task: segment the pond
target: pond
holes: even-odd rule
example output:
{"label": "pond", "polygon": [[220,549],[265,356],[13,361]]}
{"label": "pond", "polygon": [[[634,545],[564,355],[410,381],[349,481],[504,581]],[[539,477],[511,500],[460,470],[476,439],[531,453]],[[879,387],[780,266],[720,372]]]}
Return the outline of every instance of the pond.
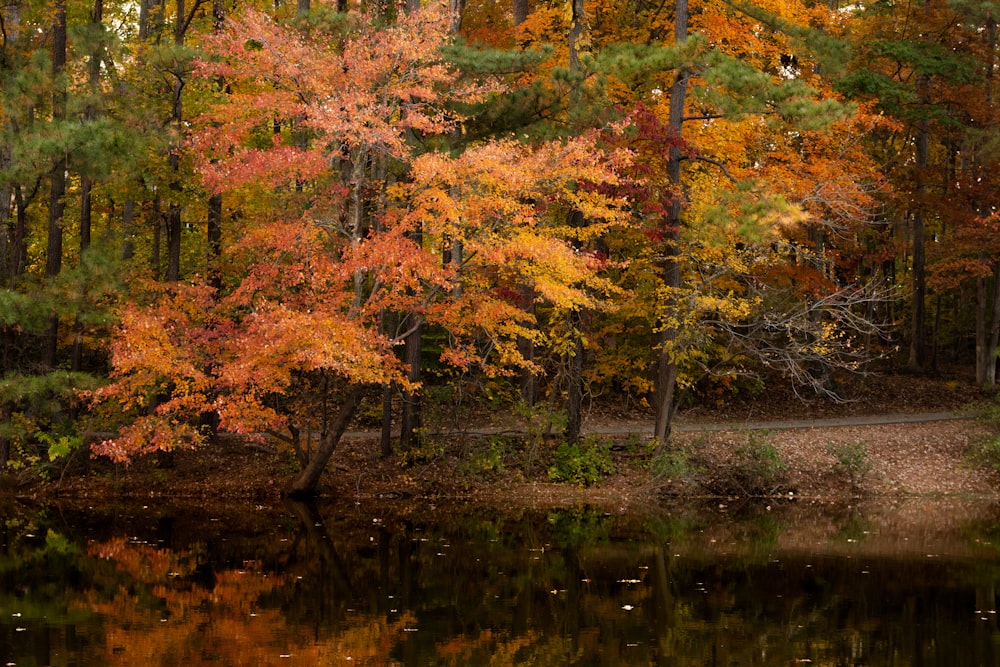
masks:
{"label": "pond", "polygon": [[796,502],[741,506],[715,502],[696,508],[657,507],[641,512],[613,512],[585,506],[568,509],[503,509],[453,505],[286,504],[244,507],[168,507],[151,503],[108,508],[6,509],[0,540],[0,665],[31,667],[49,665],[788,665],[1000,665],[1000,623],[996,615],[1000,560],[1000,508],[976,501],[913,499],[883,506],[829,507]]}

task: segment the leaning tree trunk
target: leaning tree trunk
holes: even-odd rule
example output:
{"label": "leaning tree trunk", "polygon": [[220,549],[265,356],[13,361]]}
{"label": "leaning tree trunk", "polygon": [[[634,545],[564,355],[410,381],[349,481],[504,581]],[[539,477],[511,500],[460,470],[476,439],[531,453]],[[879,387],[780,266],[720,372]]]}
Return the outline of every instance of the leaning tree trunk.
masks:
{"label": "leaning tree trunk", "polygon": [[321,476],[340,441],[347,427],[360,405],[364,394],[364,387],[357,385],[350,388],[339,410],[325,432],[321,434],[319,445],[309,458],[307,463],[286,488],[286,494],[290,497],[308,497],[316,495]]}

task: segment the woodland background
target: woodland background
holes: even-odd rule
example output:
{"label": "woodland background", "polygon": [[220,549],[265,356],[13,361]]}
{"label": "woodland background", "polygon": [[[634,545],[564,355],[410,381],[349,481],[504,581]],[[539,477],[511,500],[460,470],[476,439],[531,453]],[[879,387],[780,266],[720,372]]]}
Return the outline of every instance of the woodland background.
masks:
{"label": "woodland background", "polygon": [[474,403],[557,416],[566,441],[578,440],[583,404],[599,396],[647,407],[656,417],[655,441],[665,447],[677,405],[767,391],[771,382],[792,382],[798,392],[842,401],[851,378],[881,368],[931,374],[944,365],[974,368],[977,385],[994,386],[1000,337],[999,118],[995,92],[997,3],[977,0],[878,1],[867,3],[700,0],[345,2],[3,0],[0,17],[0,467],[22,467],[81,448],[86,432],[114,432],[93,449],[116,460],[211,440],[216,431],[270,435],[289,446],[299,466],[288,492],[310,494],[348,426],[361,415],[382,421],[384,452],[415,445],[427,414]]}

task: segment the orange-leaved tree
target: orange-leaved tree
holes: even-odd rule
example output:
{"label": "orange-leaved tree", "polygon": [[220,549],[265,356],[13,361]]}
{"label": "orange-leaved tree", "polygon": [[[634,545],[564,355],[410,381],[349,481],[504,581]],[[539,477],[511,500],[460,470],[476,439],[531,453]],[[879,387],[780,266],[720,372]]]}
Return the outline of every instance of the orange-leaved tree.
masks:
{"label": "orange-leaved tree", "polygon": [[[617,156],[603,156],[587,138],[530,148],[508,140],[471,146],[458,157],[428,149],[462,120],[445,108],[449,100],[488,94],[475,84],[463,84],[439,54],[448,37],[448,13],[442,5],[412,13],[390,26],[362,13],[341,15],[304,33],[251,10],[208,40],[216,58],[200,65],[204,77],[224,77],[228,89],[202,117],[192,147],[201,154],[206,186],[246,201],[243,238],[223,249],[223,289],[217,292],[196,283],[166,286],[145,302],[127,305],[113,347],[114,382],[96,396],[124,403],[133,418],[120,437],[96,449],[121,461],[139,453],[207,439],[197,427],[198,416],[214,412],[222,429],[242,433],[272,433],[295,448],[301,468],[286,490],[292,495],[314,494],[321,474],[368,389],[390,383],[415,390],[394,350],[408,333],[381,327],[385,312],[407,313],[410,328],[425,323],[444,327],[454,345],[442,355],[445,361],[496,367],[517,363],[515,342],[525,312],[506,299],[505,280],[530,281],[539,297],[560,306],[585,301],[611,288],[593,277],[600,265],[572,248],[574,234],[597,233],[621,217],[618,201],[578,184],[614,182]],[[574,232],[539,222],[570,207],[587,212],[594,225]],[[456,261],[442,262],[444,245],[460,242],[465,251]]]}

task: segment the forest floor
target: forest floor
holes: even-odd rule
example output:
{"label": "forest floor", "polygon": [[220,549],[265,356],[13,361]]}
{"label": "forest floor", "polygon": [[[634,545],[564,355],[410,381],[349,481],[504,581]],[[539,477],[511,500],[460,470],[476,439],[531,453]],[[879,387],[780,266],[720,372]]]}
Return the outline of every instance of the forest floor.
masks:
{"label": "forest floor", "polygon": [[[655,465],[648,443],[654,426],[648,412],[594,404],[583,419],[586,440],[608,448],[615,471],[590,487],[549,481],[548,470],[558,439],[512,415],[481,412],[475,420],[465,414],[462,428],[442,424],[436,432],[429,428],[418,450],[381,457],[376,433],[359,428],[343,439],[322,481],[322,495],[354,502],[411,498],[540,507],[588,504],[623,510],[668,498],[675,502],[755,495],[846,503],[858,498],[913,497],[1000,498],[1000,471],[974,462],[969,449],[987,435],[986,427],[967,415],[988,399],[967,377],[894,375],[872,378],[844,404],[818,399],[803,402],[790,393],[769,389],[766,394],[705,402],[678,415],[668,456]],[[77,454],[64,469],[53,470],[49,482],[7,475],[4,492],[32,502],[60,499],[100,502],[126,498],[203,499],[260,502],[277,498],[297,467],[291,453],[271,443],[244,443],[228,439],[214,446],[150,456],[127,467]]]}

